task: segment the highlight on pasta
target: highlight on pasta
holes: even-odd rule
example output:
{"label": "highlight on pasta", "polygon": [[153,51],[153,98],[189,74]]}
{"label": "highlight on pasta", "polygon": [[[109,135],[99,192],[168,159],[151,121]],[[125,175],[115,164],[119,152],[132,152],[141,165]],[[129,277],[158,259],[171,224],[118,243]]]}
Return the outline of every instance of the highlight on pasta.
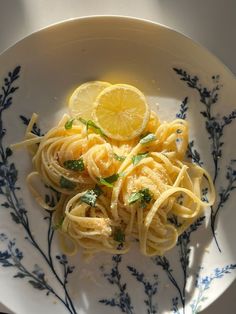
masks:
{"label": "highlight on pasta", "polygon": [[[33,170],[27,177],[28,186],[37,202],[45,209],[53,211],[54,228],[57,230],[61,247],[65,254],[72,255],[81,249],[84,254],[89,256],[102,251],[123,254],[128,252],[133,242],[137,242],[141,253],[147,256],[162,255],[176,245],[179,236],[201,215],[205,208],[211,206],[215,199],[214,185],[210,176],[206,170],[186,159],[186,153],[188,144],[189,126],[187,121],[180,119],[167,122],[159,119],[156,113],[150,110],[144,95],[133,86],[122,84],[113,85],[97,81],[81,85],[72,95],[69,102],[70,115],[65,114],[57,125],[52,128],[43,136],[36,136],[31,132],[38,115],[33,115],[27,128],[24,141],[13,146],[26,146],[32,155]],[[38,186],[38,181],[49,188],[57,195],[58,203],[53,207],[45,203],[43,195]],[[209,193],[203,198],[203,190],[207,186]],[[86,110],[86,120],[82,115]]]}

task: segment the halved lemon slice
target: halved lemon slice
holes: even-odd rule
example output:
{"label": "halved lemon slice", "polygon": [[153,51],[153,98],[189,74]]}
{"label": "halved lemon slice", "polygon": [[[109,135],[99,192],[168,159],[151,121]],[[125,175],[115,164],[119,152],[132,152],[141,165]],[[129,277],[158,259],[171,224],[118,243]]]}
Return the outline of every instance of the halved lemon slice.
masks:
{"label": "halved lemon slice", "polygon": [[105,89],[99,94],[94,103],[93,117],[98,126],[102,129],[105,134],[110,138],[122,141],[129,140],[134,138],[141,134],[148,122],[150,114],[150,110],[143,93],[135,87],[125,84],[115,84]]}
{"label": "halved lemon slice", "polygon": [[77,88],[75,90],[72,94],[69,100],[68,107],[69,105],[70,114],[73,116],[83,117],[85,120],[91,119],[91,113],[93,109],[94,102],[97,97],[103,90],[111,85],[110,83],[101,81],[91,81],[81,85]]}

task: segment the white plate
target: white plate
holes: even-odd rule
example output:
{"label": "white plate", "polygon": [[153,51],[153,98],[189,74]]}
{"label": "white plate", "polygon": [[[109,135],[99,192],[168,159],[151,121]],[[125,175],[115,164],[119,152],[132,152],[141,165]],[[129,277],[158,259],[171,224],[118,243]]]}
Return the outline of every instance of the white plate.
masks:
{"label": "white plate", "polygon": [[[2,206],[0,212],[0,301],[18,314],[57,313],[133,313],[196,313],[210,304],[232,283],[236,276],[236,263],[235,228],[236,214],[234,207],[236,196],[234,189],[236,185],[235,119],[236,85],[233,75],[209,52],[181,34],[160,25],[136,19],[117,17],[92,17],[68,21],[45,29],[24,39],[0,56],[0,76],[2,89],[0,103],[0,197]],[[196,162],[202,162],[216,180],[217,200],[213,208],[207,210],[206,215],[181,236],[176,248],[165,256],[153,259],[142,257],[135,248],[126,256],[111,256],[107,254],[99,254],[87,265],[79,256],[68,259],[61,255],[55,235],[50,227],[51,222],[49,214],[38,207],[27,189],[25,179],[31,168],[31,160],[25,151],[10,151],[7,147],[23,138],[27,120],[34,111],[40,115],[40,130],[34,130],[43,133],[52,126],[66,109],[66,100],[71,91],[80,83],[94,79],[134,84],[146,94],[152,107],[156,109],[162,119],[174,119],[177,114],[190,121],[192,146],[191,151]]]}

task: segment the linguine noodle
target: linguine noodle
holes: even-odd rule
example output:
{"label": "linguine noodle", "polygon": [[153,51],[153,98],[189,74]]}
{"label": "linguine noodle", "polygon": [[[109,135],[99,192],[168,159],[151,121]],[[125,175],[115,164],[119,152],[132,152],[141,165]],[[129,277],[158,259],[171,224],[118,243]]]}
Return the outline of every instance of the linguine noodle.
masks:
{"label": "linguine noodle", "polygon": [[[214,203],[215,193],[212,180],[207,171],[193,163],[184,160],[188,143],[188,124],[185,120],[177,119],[171,122],[161,122],[153,111],[142,136],[126,142],[109,139],[95,129],[87,127],[75,118],[70,128],[65,127],[66,122],[71,118],[66,114],[58,124],[41,137],[32,134],[32,128],[38,117],[34,114],[26,131],[25,140],[15,146],[26,145],[32,154],[33,170],[26,178],[30,189],[37,202],[45,209],[54,211],[54,222],[58,227],[59,238],[62,249],[66,254],[75,254],[79,248],[83,248],[84,253],[90,255],[102,251],[121,254],[128,252],[132,241],[137,241],[142,254],[149,256],[162,255],[175,246],[179,235],[197,219],[204,209]],[[46,204],[35,183],[37,178],[55,191],[60,193],[60,199],[57,205],[52,208]],[[205,183],[209,187],[208,200],[202,197],[202,190]]]}

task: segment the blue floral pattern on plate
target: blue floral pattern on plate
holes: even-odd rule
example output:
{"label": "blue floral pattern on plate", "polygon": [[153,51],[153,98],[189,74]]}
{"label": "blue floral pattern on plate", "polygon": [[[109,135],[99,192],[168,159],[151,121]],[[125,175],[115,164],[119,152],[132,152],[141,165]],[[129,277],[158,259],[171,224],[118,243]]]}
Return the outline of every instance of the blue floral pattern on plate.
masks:
{"label": "blue floral pattern on plate", "polygon": [[[34,265],[33,270],[27,269],[23,263],[24,253],[17,248],[16,239],[8,239],[8,236],[2,233],[1,240],[7,242],[7,247],[5,251],[0,251],[0,262],[3,267],[13,267],[17,269],[17,273],[13,276],[16,278],[27,279],[33,288],[45,291],[47,295],[52,294],[65,305],[69,313],[77,313],[67,288],[68,278],[73,271],[73,266],[69,266],[66,255],[58,255],[53,257],[51,253],[54,231],[52,227],[52,212],[45,213],[44,221],[48,224],[47,243],[47,250],[43,250],[35,238],[31,229],[27,211],[24,206],[22,200],[18,197],[17,192],[21,188],[17,186],[18,172],[14,163],[9,160],[12,155],[11,148],[3,146],[3,139],[7,131],[3,122],[3,112],[9,108],[12,104],[12,96],[18,88],[15,84],[20,75],[21,66],[17,66],[13,71],[8,73],[8,75],[4,80],[4,85],[1,87],[3,92],[0,96],[0,194],[6,199],[1,205],[8,210],[14,223],[22,225],[25,233],[25,239],[30,242],[32,246],[41,256],[47,264],[53,274],[55,279],[64,290],[64,296],[60,296],[58,292],[46,281],[44,272],[39,265]],[[55,262],[59,262],[64,271],[64,277],[60,278],[54,267]],[[46,195],[45,200],[49,203],[55,202],[54,198],[50,195]],[[41,134],[36,124],[33,129],[36,134]],[[23,119],[23,121],[26,125],[27,120]]]}

